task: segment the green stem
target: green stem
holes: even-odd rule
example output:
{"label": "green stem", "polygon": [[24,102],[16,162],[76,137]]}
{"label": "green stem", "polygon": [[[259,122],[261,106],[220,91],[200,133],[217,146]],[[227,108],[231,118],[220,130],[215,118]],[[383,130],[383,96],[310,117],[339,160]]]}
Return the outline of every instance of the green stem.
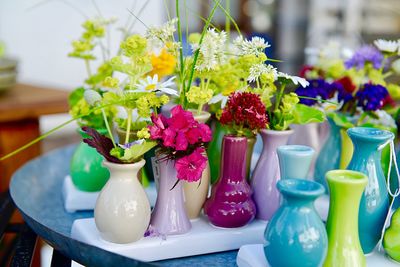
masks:
{"label": "green stem", "polygon": [[112,141],[114,147],[115,149],[116,145],[113,135],[113,134],[109,125],[107,117],[105,112],[103,108],[101,109],[103,116],[103,117],[107,130],[109,134],[110,138]]}
{"label": "green stem", "polygon": [[88,59],[85,59],[85,63],[86,69],[88,76],[89,79],[92,75],[91,72],[90,64]]}
{"label": "green stem", "polygon": [[276,102],[275,105],[275,109],[277,110],[279,108],[281,99],[283,95],[285,87],[286,87],[286,86],[285,82],[284,84],[282,84],[279,92],[277,96]]}
{"label": "green stem", "polygon": [[132,118],[132,109],[130,108],[128,108],[126,109],[127,113],[127,126],[125,140],[125,144],[129,143],[130,130],[131,126]]}
{"label": "green stem", "polygon": [[257,89],[260,89],[260,82],[258,77],[256,80],[256,83]]}
{"label": "green stem", "polygon": [[197,115],[201,115],[201,113],[203,108],[203,104],[199,104],[197,112]]}
{"label": "green stem", "polygon": [[[177,25],[178,35],[178,39],[180,44],[179,51],[180,70],[180,74],[181,78],[183,76],[184,68],[184,60],[182,42],[182,32],[180,16],[179,7],[179,0],[176,0],[175,4],[177,19],[178,17]],[[182,82],[180,95],[181,99],[180,98],[181,106],[182,104],[185,108],[186,102],[186,93],[185,82],[184,80],[180,81]]]}

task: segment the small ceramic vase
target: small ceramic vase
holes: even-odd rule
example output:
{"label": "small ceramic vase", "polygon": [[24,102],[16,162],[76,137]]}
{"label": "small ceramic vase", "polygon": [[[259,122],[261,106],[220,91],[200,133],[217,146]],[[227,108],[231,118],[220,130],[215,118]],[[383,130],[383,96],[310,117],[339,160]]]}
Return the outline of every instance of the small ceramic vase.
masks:
{"label": "small ceramic vase", "polygon": [[325,191],[323,186],[316,182],[300,179],[293,179],[290,178],[278,181],[277,186],[283,197],[283,202],[268,224],[265,233],[266,244],[263,249],[270,267],[296,267],[300,266],[309,267],[321,266],[325,258],[327,251],[328,240],[325,226],[314,207],[314,203],[315,199],[322,195]]}
{"label": "small ceramic vase", "polygon": [[211,196],[206,202],[204,208],[205,213],[212,224],[219,227],[231,228],[244,226],[254,219],[256,212],[256,207],[251,197],[252,191],[246,180],[246,162],[247,138],[227,135],[223,139],[222,147],[221,176],[212,188]]}
{"label": "small ceramic vase", "polygon": [[367,175],[368,179],[368,184],[362,196],[359,212],[359,233],[362,248],[365,254],[371,253],[379,241],[389,207],[389,198],[386,186],[385,176],[382,169],[381,160],[381,150],[385,144],[394,138],[394,134],[388,131],[364,127],[355,127],[348,130],[347,132],[353,143],[354,147],[353,155],[347,169],[352,170],[359,171]]}
{"label": "small ceramic vase", "polygon": [[263,142],[263,149],[252,175],[251,184],[253,191],[253,196],[257,209],[257,218],[263,220],[270,220],[273,215],[278,208],[280,203],[280,196],[275,184],[280,178],[279,162],[277,154],[277,149],[279,146],[286,145],[289,137],[294,132],[291,130],[283,131],[265,130],[265,129],[260,132]]}
{"label": "small ceramic vase", "polygon": [[321,183],[325,188],[328,194],[328,188],[327,183],[325,179],[326,172],[330,170],[339,169],[340,158],[341,152],[341,146],[340,127],[337,126],[332,119],[328,117],[327,122],[328,120],[330,130],[329,132],[329,136],[324,145],[321,149],[317,158],[315,166],[314,177],[315,181]]}
{"label": "small ceramic vase", "polygon": [[[151,221],[150,223],[152,228],[157,234],[164,235],[175,235],[187,233],[191,228],[191,224],[186,211],[184,201],[183,185],[181,181],[176,184],[177,180],[177,174],[174,166],[175,162],[171,160],[156,160],[157,167],[159,174],[159,179],[158,177],[159,185],[156,203],[151,215]],[[163,156],[158,157],[162,158]]]}
{"label": "small ceramic vase", "polygon": [[222,140],[223,138],[228,132],[227,128],[222,125],[221,124],[218,120],[214,120],[213,123],[213,137],[210,143],[209,143],[207,151],[210,166],[211,184],[215,184],[220,176],[221,154],[222,144]]}
{"label": "small ceramic vase", "polygon": [[281,179],[293,178],[306,179],[308,175],[313,157],[314,153],[314,149],[310,147],[301,145],[285,145],[277,148],[277,152],[279,161],[280,175]]}
{"label": "small ceramic vase", "polygon": [[[96,192],[101,190],[106,183],[109,178],[110,174],[107,168],[102,167],[103,157],[95,150],[97,149],[91,147],[82,141],[78,146],[73,155],[71,161],[70,169],[70,173],[72,181],[77,188],[82,191],[91,192]],[[79,128],[79,133],[81,134],[82,138],[86,138],[90,137]],[[97,130],[102,134],[106,134],[108,130],[102,129],[104,130]]]}
{"label": "small ceramic vase", "polygon": [[328,238],[328,252],[323,267],[362,267],[366,266],[366,260],[361,247],[358,231],[358,215],[361,196],[368,182],[368,177],[364,174],[359,172],[347,170],[332,170],[327,172],[326,177],[330,192],[330,203],[327,224],[326,223]]}
{"label": "small ceramic vase", "polygon": [[[210,182],[210,169],[209,162],[207,162],[207,166],[203,172],[201,178],[198,182],[192,182],[182,181],[183,185],[184,198],[186,211],[188,216],[191,220],[199,218],[199,216],[205,201],[208,195],[209,188]],[[211,114],[204,111],[200,114],[193,110],[188,110],[193,113],[195,120],[201,123],[206,123],[209,118],[210,118]]]}
{"label": "small ceramic vase", "polygon": [[247,141],[246,166],[246,179],[249,183],[251,178],[250,174],[251,170],[251,165],[254,148],[256,141],[256,136],[250,136],[252,137],[247,137]]}
{"label": "small ceramic vase", "polygon": [[139,171],[144,165],[146,161],[142,160],[132,164],[118,164],[104,161],[103,165],[110,170],[110,178],[100,193],[96,202],[94,211],[94,215],[96,226],[102,238],[110,242],[122,244],[134,242],[142,238],[149,225],[150,219],[150,206],[149,201],[145,192],[138,180],[137,175]]}

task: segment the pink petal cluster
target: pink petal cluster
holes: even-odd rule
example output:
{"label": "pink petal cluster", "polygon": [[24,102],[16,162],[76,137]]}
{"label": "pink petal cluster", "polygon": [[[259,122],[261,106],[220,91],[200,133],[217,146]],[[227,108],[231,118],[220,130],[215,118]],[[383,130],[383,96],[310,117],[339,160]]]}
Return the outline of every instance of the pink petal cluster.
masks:
{"label": "pink petal cluster", "polygon": [[178,105],[171,110],[171,117],[167,118],[162,115],[152,115],[152,119],[153,125],[149,126],[150,136],[151,139],[157,141],[162,149],[167,153],[168,158],[176,160],[175,166],[179,180],[196,181],[201,178],[201,174],[205,168],[207,159],[203,154],[205,153],[204,144],[211,141],[212,137],[212,133],[210,127],[206,124],[197,122],[194,118],[192,113],[183,109],[182,106]]}

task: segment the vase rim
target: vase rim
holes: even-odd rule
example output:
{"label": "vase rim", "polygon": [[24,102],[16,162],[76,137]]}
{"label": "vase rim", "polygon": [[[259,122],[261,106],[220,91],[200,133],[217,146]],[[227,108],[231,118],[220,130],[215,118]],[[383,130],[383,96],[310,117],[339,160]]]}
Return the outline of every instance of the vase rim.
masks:
{"label": "vase rim", "polygon": [[394,135],[392,132],[375,128],[369,127],[354,127],[347,130],[347,134],[351,137],[355,137],[360,139],[369,140],[374,139],[372,140],[382,141],[392,139],[394,139]]}
{"label": "vase rim", "polygon": [[265,133],[271,135],[289,135],[293,133],[294,131],[295,130],[289,129],[281,131],[268,129],[263,129],[259,132]]}
{"label": "vase rim", "polygon": [[365,186],[368,182],[368,178],[365,174],[358,171],[348,170],[331,170],[326,173],[326,178],[328,181],[332,181],[337,183],[346,184],[365,184]]}
{"label": "vase rim", "polygon": [[283,179],[278,181],[277,186],[278,189],[282,194],[287,195],[301,197],[316,198],[320,196],[325,193],[325,188],[319,183],[312,181],[303,179],[291,178],[286,178],[288,179]]}
{"label": "vase rim", "polygon": [[277,148],[278,152],[290,154],[302,155],[306,156],[311,155],[313,155],[315,151],[314,149],[308,146],[302,145],[282,145]]}
{"label": "vase rim", "polygon": [[127,169],[129,170],[135,168],[140,168],[144,166],[145,165],[145,161],[146,160],[142,159],[140,161],[133,163],[124,164],[118,163],[114,163],[104,159],[102,163],[104,167],[116,169]]}

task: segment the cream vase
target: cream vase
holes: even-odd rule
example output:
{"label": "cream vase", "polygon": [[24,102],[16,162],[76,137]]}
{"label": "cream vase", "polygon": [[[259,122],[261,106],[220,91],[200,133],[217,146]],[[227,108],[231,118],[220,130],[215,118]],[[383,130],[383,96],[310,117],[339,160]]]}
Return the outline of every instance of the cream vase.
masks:
{"label": "cream vase", "polygon": [[[207,160],[207,165],[205,170],[203,171],[201,179],[197,182],[189,182],[183,181],[183,187],[185,207],[188,216],[190,220],[197,219],[199,216],[201,211],[208,194],[210,182],[210,170],[209,163]],[[211,114],[207,112],[203,111],[199,114],[194,110],[188,110],[192,112],[195,119],[197,121],[200,123],[206,123],[209,118],[210,118]],[[206,156],[207,158],[207,154],[203,154]]]}
{"label": "cream vase", "polygon": [[149,225],[151,211],[149,201],[145,192],[142,186],[139,182],[137,178],[138,173],[145,163],[145,159],[133,164],[119,164],[103,161],[103,166],[110,170],[110,178],[100,193],[95,206],[94,214],[96,226],[100,234],[103,239],[110,242],[122,244],[134,242],[142,238]]}

